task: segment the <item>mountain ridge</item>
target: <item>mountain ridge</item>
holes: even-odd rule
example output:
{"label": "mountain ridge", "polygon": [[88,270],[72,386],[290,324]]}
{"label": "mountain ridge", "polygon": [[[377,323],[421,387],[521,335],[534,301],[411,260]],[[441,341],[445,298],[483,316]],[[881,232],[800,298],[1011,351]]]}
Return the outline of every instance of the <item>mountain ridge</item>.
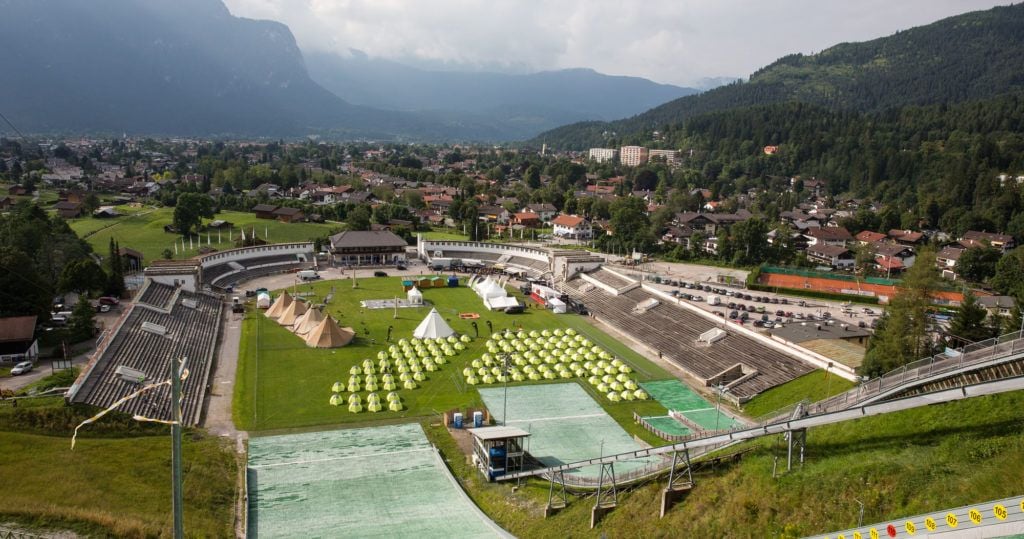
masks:
{"label": "mountain ridge", "polygon": [[912,105],[926,105],[988,98],[1024,88],[1024,3],[959,15],[865,42],[839,44],[812,55],[790,54],[756,71],[747,82],[738,82],[666,103],[635,116],[611,122],[584,122],[560,127],[537,136],[530,143],[545,142],[559,148],[579,149],[616,141],[643,142],[644,132],[683,122],[699,114],[792,100],[826,106],[834,109],[875,112]]}

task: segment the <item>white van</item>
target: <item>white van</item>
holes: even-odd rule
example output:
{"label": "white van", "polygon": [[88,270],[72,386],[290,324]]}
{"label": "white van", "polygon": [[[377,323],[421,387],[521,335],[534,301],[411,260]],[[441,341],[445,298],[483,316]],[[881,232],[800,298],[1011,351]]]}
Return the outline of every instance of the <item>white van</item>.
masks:
{"label": "white van", "polygon": [[304,281],[310,281],[320,279],[319,273],[315,270],[302,270],[297,273],[298,278]]}
{"label": "white van", "polygon": [[709,295],[707,299],[707,303],[710,305],[715,306],[722,304],[721,303],[720,297],[716,295]]}

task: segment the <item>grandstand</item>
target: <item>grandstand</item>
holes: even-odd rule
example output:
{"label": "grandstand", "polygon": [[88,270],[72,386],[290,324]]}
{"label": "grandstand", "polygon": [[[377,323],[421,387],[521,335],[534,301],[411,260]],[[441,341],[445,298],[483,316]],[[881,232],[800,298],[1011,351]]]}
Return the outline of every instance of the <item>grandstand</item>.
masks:
{"label": "grandstand", "polygon": [[203,269],[203,282],[216,289],[222,289],[232,282],[242,282],[255,278],[296,269],[305,269],[313,266],[299,255],[291,254],[279,255],[257,257],[234,260],[214,265]]}
{"label": "grandstand", "polygon": [[[183,384],[183,419],[185,424],[196,425],[200,420],[205,392],[212,367],[218,335],[222,305],[217,297],[147,280],[142,291],[97,350],[67,394],[68,401],[106,407],[140,388],[142,384],[162,381],[168,379],[171,360],[176,356],[187,358],[188,377]],[[124,412],[156,419],[170,420],[170,388],[165,386],[123,404],[119,409]],[[145,375],[141,385],[137,379],[129,381],[125,373]]]}
{"label": "grandstand", "polygon": [[[812,366],[744,335],[728,331],[709,342],[710,332],[718,327],[714,322],[666,301],[657,306],[658,297],[603,268],[569,281],[564,288],[571,296],[583,302],[596,318],[615,327],[704,382],[708,386],[724,385],[726,398],[741,403],[772,387],[782,384],[813,370]],[[590,286],[595,280],[605,286]]]}
{"label": "grandstand", "polygon": [[436,258],[479,260],[488,266],[509,271],[513,270],[524,272],[533,277],[541,277],[547,274],[560,275],[563,279],[578,272],[598,268],[604,259],[586,251],[570,250],[555,250],[518,244],[439,240],[427,240],[420,236],[417,243],[417,257],[429,264]]}

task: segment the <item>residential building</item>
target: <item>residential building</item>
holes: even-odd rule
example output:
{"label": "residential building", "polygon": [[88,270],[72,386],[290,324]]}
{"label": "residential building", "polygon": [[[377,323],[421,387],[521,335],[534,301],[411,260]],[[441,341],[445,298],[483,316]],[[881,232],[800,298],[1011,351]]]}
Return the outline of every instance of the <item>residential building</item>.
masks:
{"label": "residential building", "polygon": [[847,243],[853,240],[853,237],[848,230],[842,227],[820,227],[808,229],[804,234],[807,239],[808,247],[821,244],[840,247],[845,247]]}
{"label": "residential building", "polygon": [[300,222],[305,220],[305,214],[300,208],[280,207],[273,212],[274,218],[282,222],[290,223],[295,222]]}
{"label": "residential building", "polygon": [[967,249],[959,245],[951,245],[943,248],[936,256],[936,265],[940,271],[943,278],[954,280],[958,278],[956,270],[957,262],[962,254]]}
{"label": "residential building", "polygon": [[639,166],[646,163],[649,158],[649,151],[646,147],[636,146],[624,146],[619,149],[620,163],[625,166]]}
{"label": "residential building", "polygon": [[35,332],[37,317],[33,316],[24,316],[0,318],[0,363],[15,363],[28,360],[35,361],[39,354],[38,342],[35,337]]}
{"label": "residential building", "polygon": [[842,246],[833,245],[824,243],[818,243],[820,244],[808,245],[806,253],[808,259],[835,268],[842,269],[853,268],[855,261],[854,254],[848,249]]}
{"label": "residential building", "polygon": [[926,239],[923,233],[907,230],[899,230],[895,229],[888,232],[888,238],[897,243],[903,245],[911,246],[923,243]]}
{"label": "residential building", "polygon": [[974,231],[968,231],[963,234],[962,240],[968,240],[986,243],[992,247],[1000,250],[1004,253],[1016,247],[1015,241],[1011,235]]}
{"label": "residential building", "polygon": [[257,218],[264,219],[275,219],[276,217],[274,212],[279,208],[276,205],[260,204],[253,206],[252,210]]}
{"label": "residential building", "polygon": [[540,227],[542,222],[540,217],[537,213],[526,211],[525,211],[514,214],[511,221],[513,225],[518,225],[529,228],[535,228]]}
{"label": "residential building", "polygon": [[59,216],[65,219],[69,219],[79,217],[82,212],[82,204],[77,202],[61,201],[54,206]]}
{"label": "residential building", "polygon": [[589,159],[599,163],[613,161],[617,155],[617,150],[608,148],[589,148]]}
{"label": "residential building", "polygon": [[536,204],[528,204],[520,211],[525,212],[529,212],[537,214],[542,222],[547,222],[554,218],[559,213],[556,207],[549,203],[538,203]]}
{"label": "residential building", "polygon": [[855,240],[861,245],[866,245],[880,242],[886,240],[887,236],[884,234],[867,230],[863,230],[854,236]]}
{"label": "residential building", "polygon": [[982,306],[988,311],[991,316],[1001,316],[1008,317],[1013,315],[1013,310],[1016,306],[1013,296],[981,296],[977,298],[978,304]]}
{"label": "residential building", "polygon": [[676,164],[678,151],[674,150],[669,150],[651,149],[648,153],[649,160],[662,160],[667,164],[671,165]]}
{"label": "residential building", "polygon": [[551,222],[553,226],[553,234],[557,236],[576,239],[589,239],[592,235],[592,225],[583,217],[575,215],[568,215],[562,214],[553,219]]}

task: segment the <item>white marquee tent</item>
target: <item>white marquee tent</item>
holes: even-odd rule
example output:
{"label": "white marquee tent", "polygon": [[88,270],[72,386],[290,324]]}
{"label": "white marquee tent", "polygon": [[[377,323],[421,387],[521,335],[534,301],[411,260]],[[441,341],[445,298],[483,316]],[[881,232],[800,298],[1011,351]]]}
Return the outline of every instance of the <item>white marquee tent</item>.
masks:
{"label": "white marquee tent", "polygon": [[424,339],[429,338],[433,339],[440,338],[446,338],[455,334],[452,329],[436,310],[432,308],[430,312],[414,331],[413,336],[419,339]]}
{"label": "white marquee tent", "polygon": [[423,305],[424,300],[422,292],[416,287],[414,285],[407,293],[407,299],[410,305]]}

